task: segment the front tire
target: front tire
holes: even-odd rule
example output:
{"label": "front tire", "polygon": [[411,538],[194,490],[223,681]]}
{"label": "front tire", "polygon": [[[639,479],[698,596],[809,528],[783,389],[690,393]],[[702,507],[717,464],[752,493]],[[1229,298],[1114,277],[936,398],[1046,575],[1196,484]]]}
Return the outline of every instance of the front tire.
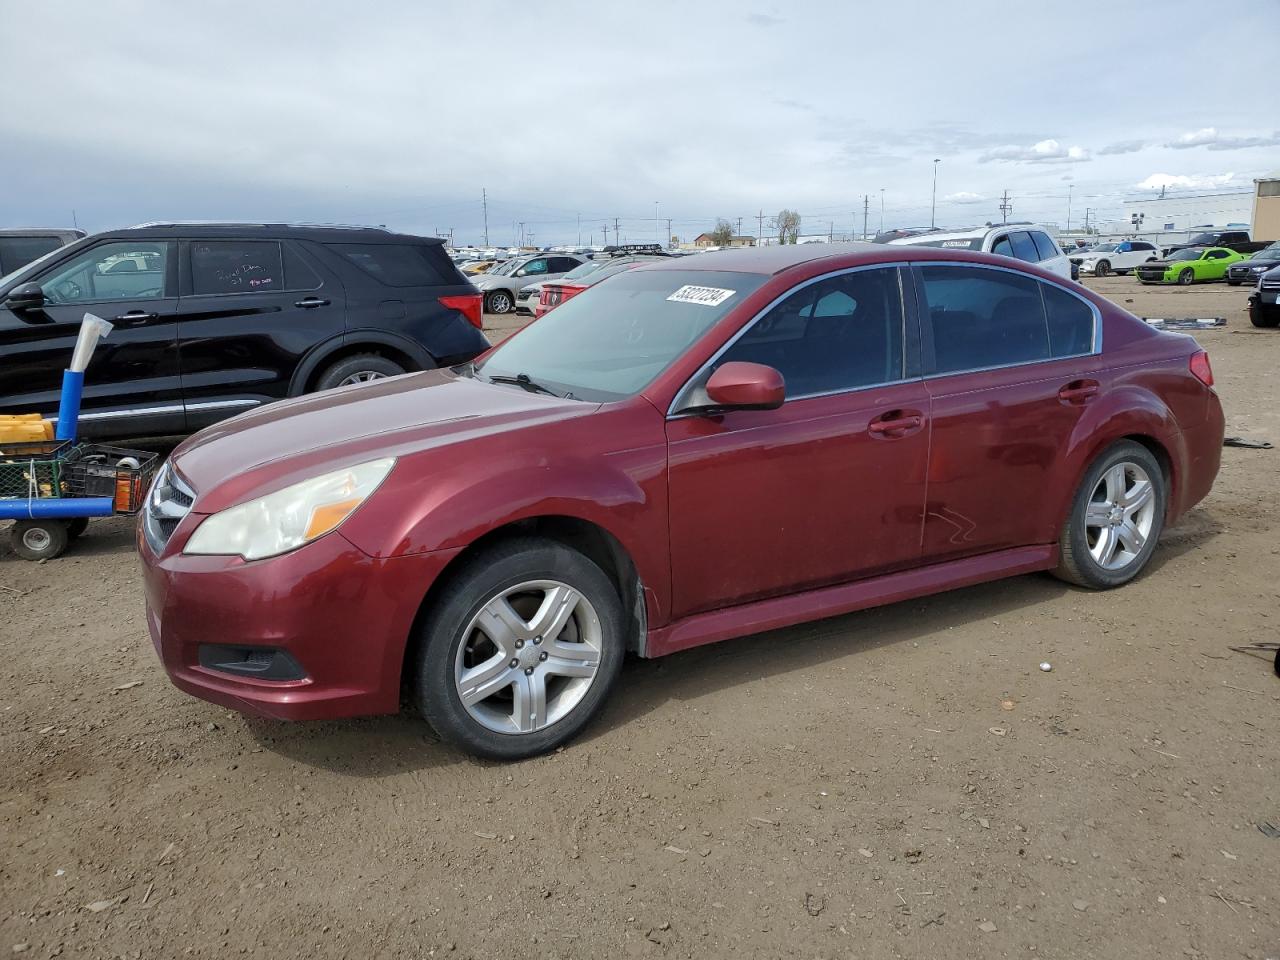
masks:
{"label": "front tire", "polygon": [[1095,277],[1106,277],[1110,272],[1110,261],[1102,260],[1095,265]]}
{"label": "front tire", "polygon": [[59,520],[24,520],[15,522],[10,531],[11,546],[20,557],[29,561],[49,560],[61,556],[68,546],[68,531],[66,522]]}
{"label": "front tire", "polygon": [[1260,303],[1253,301],[1250,305],[1250,321],[1253,326],[1259,328],[1274,328],[1280,325],[1280,305],[1266,311]]}
{"label": "front tire", "polygon": [[1137,576],[1149,561],[1162,530],[1166,506],[1166,486],[1162,468],[1148,449],[1133,441],[1122,441],[1112,446],[1090,466],[1082,480],[1060,534],[1060,559],[1055,574],[1063,580],[1092,589],[1109,589],[1123,585]]}
{"label": "front tire", "polygon": [[485,304],[486,312],[494,314],[506,314],[514,308],[514,299],[510,293],[504,290],[490,292],[486,297]]}
{"label": "front tire", "polygon": [[1190,285],[1194,283],[1195,279],[1194,269],[1186,268],[1178,276],[1178,280],[1177,281],[1179,285]]}
{"label": "front tire", "polygon": [[406,372],[404,368],[388,358],[375,354],[361,354],[341,360],[327,368],[316,383],[316,390],[321,391],[354,384],[372,381],[402,374]]}
{"label": "front tire", "polygon": [[501,543],[472,557],[434,600],[419,637],[415,687],[420,711],[443,739],[472,754],[499,760],[517,760],[547,752],[574,738],[598,712],[618,677],[625,650],[625,621],[621,602],[611,580],[596,564],[578,552],[548,539],[523,538]]}

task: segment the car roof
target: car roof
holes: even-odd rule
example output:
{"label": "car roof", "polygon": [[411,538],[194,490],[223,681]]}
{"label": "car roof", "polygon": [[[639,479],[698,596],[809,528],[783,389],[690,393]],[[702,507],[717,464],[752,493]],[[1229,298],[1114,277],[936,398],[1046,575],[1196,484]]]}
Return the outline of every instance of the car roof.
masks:
{"label": "car roof", "polygon": [[776,244],[760,247],[739,247],[701,253],[694,257],[655,258],[654,262],[637,268],[648,270],[668,268],[695,271],[717,271],[773,274],[807,262],[840,255],[885,253],[883,257],[873,257],[867,261],[903,259],[901,249],[890,249],[888,245],[865,242],[840,242],[841,243]]}
{"label": "car roof", "polygon": [[75,238],[85,237],[85,232],[77,228],[53,227],[32,227],[30,228],[0,228],[0,236],[58,237],[68,236]]}
{"label": "car roof", "polygon": [[134,227],[102,232],[99,237],[130,239],[146,239],[227,238],[298,239],[332,243],[336,242],[443,245],[444,239],[396,233],[380,227],[310,224],[239,222],[166,221],[141,224]]}
{"label": "car roof", "polygon": [[889,240],[890,245],[906,246],[933,243],[939,241],[964,239],[969,240],[983,238],[994,232],[1004,230],[1036,230],[1047,233],[1046,228],[1041,224],[1029,222],[1018,222],[951,232],[940,232],[921,234]]}

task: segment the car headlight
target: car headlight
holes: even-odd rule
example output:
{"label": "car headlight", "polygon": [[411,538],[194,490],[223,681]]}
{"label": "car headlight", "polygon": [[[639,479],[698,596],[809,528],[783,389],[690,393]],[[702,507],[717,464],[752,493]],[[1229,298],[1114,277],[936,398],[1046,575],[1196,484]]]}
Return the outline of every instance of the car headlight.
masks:
{"label": "car headlight", "polygon": [[183,550],[185,555],[238,555],[247,560],[258,560],[291,551],[336,529],[376,490],[395,464],[395,458],[384,458],[330,473],[298,483],[266,496],[234,506],[208,517],[199,525]]}

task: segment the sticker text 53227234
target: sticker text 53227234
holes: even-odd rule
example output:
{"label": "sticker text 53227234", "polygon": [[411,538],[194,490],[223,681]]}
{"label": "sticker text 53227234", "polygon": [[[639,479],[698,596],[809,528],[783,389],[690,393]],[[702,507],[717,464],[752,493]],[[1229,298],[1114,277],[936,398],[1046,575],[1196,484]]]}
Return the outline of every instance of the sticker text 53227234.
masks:
{"label": "sticker text 53227234", "polygon": [[729,289],[692,285],[684,285],[666,298],[668,301],[703,305],[708,306],[717,306],[734,295],[735,291]]}

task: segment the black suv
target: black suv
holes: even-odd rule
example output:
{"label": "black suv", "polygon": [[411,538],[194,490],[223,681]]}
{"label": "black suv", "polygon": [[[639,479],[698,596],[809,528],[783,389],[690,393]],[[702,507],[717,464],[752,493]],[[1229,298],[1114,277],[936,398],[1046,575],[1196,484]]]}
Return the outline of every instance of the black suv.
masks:
{"label": "black suv", "polygon": [[80,435],[101,438],[184,434],[270,401],[366,380],[467,361],[485,350],[480,295],[447,257],[441,240],[392,233],[382,229],[261,224],[185,224],[167,223],[101,233],[82,239],[0,281],[0,411],[55,414],[61,383],[85,311],[111,321],[116,328],[99,345],[86,374]]}
{"label": "black suv", "polygon": [[84,230],[64,228],[0,228],[0,280],[48,253],[86,236]]}

